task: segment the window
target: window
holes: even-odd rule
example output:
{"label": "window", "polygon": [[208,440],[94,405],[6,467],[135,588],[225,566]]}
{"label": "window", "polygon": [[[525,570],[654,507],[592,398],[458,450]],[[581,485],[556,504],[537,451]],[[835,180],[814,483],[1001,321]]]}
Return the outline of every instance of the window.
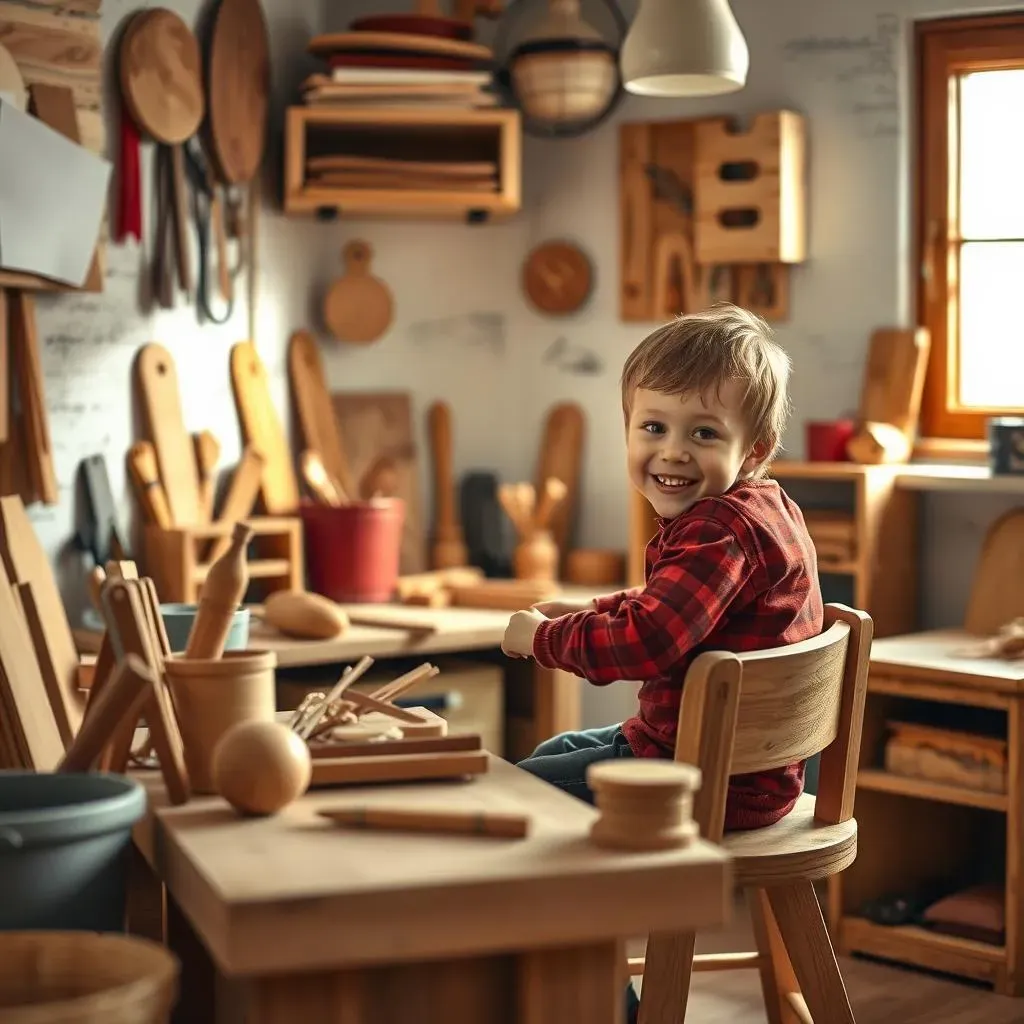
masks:
{"label": "window", "polygon": [[983,439],[987,416],[1024,414],[1024,90],[1024,17],[1008,15],[918,23],[916,35],[918,136],[917,165],[918,321],[930,329],[932,343],[922,410],[922,434],[929,437]]}

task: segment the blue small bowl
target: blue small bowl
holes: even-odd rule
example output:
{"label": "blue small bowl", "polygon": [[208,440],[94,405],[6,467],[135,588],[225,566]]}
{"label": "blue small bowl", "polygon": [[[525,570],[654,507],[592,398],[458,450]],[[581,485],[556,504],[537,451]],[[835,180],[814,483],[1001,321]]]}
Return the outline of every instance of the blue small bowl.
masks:
{"label": "blue small bowl", "polygon": [[[184,651],[196,616],[198,605],[181,603],[161,603],[160,609],[171,650],[176,653]],[[249,644],[250,610],[246,608],[239,608],[234,614],[225,645],[225,650],[245,650]]]}

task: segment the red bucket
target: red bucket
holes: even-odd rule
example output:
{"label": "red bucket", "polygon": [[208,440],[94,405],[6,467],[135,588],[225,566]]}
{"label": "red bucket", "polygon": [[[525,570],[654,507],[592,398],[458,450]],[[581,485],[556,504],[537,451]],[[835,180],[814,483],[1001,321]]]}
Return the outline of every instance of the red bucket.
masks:
{"label": "red bucket", "polygon": [[846,446],[855,433],[856,426],[853,420],[838,420],[836,421],[813,421],[805,423],[806,433],[806,459],[812,462],[840,462],[849,461],[846,451]]}
{"label": "red bucket", "polygon": [[405,511],[404,503],[399,499],[389,498],[353,503],[337,507],[304,502],[298,510],[303,523],[306,572],[309,589],[339,603],[386,602],[390,600],[396,587]]}

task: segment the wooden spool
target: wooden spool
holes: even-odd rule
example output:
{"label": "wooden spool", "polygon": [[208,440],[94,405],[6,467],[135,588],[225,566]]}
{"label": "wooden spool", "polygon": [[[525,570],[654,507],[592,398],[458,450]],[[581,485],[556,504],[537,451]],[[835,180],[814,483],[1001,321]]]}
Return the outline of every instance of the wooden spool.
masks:
{"label": "wooden spool", "polygon": [[594,845],[617,850],[657,850],[688,846],[698,834],[698,828],[692,817],[693,794],[701,784],[701,772],[695,766],[657,759],[624,759],[591,765],[587,771],[587,783],[594,793],[600,816],[591,828],[590,837]]}

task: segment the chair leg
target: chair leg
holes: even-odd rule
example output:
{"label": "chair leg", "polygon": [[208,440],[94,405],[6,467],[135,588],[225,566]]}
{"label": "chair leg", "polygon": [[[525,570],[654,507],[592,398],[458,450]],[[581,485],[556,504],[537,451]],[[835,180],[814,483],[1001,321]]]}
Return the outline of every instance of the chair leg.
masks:
{"label": "chair leg", "polygon": [[816,895],[809,880],[766,888],[767,897],[811,1016],[817,1024],[856,1024]]}
{"label": "chair leg", "polygon": [[759,971],[768,1024],[801,1024],[788,998],[790,993],[800,993],[800,988],[764,889],[748,888],[746,894],[758,954],[763,958]]}
{"label": "chair leg", "polygon": [[693,932],[652,934],[648,938],[639,1013],[639,1024],[684,1024],[690,985],[696,936]]}

